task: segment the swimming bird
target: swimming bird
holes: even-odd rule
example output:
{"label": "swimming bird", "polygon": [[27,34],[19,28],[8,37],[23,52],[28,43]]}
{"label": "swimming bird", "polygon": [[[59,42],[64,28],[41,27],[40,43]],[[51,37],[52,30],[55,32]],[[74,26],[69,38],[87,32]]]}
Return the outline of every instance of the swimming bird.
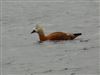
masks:
{"label": "swimming bird", "polygon": [[72,40],[81,35],[83,34],[81,33],[72,33],[58,32],[54,32],[48,35],[45,35],[43,28],[40,24],[37,24],[36,26],[31,33],[31,34],[34,33],[38,33],[40,41],[40,42],[47,41],[47,40],[54,41],[67,40]]}

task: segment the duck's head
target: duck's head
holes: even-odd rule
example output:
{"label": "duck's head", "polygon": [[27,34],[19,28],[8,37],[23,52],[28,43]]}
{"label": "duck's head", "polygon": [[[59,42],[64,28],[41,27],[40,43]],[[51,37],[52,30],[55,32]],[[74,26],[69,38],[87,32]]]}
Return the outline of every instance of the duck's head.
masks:
{"label": "duck's head", "polygon": [[43,28],[41,24],[37,24],[35,28],[33,28],[33,32],[32,30],[31,34],[34,33],[39,33],[43,31]]}

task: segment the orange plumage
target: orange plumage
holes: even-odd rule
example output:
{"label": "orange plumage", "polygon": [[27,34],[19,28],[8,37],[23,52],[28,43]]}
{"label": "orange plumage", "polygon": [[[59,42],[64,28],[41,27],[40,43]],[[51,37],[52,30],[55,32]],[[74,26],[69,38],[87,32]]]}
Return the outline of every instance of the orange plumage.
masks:
{"label": "orange plumage", "polygon": [[82,34],[80,33],[74,33],[76,34],[71,33],[59,32],[54,32],[46,36],[44,33],[43,28],[38,24],[37,26],[36,24],[36,28],[30,33],[34,33],[34,32],[38,33],[40,41],[42,42],[43,41],[49,40],[53,41],[66,40],[72,40],[76,38],[78,36]]}

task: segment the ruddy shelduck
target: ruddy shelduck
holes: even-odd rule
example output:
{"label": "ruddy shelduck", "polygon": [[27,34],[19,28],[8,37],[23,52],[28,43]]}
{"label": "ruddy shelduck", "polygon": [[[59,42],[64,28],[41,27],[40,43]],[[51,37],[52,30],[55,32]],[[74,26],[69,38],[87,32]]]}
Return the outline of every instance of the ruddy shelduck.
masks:
{"label": "ruddy shelduck", "polygon": [[78,36],[83,34],[81,33],[72,33],[58,32],[54,32],[48,35],[45,35],[44,32],[43,27],[39,24],[36,25],[36,26],[31,33],[31,34],[34,33],[38,33],[40,41],[40,42],[47,41],[47,40],[54,41],[67,40],[72,40],[76,38]]}

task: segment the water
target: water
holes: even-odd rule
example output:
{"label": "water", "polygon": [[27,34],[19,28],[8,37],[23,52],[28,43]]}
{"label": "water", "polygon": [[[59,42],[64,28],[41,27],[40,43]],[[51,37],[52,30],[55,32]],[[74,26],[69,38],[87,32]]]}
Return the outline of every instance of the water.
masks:
{"label": "water", "polygon": [[[82,0],[78,1],[70,0],[72,1],[67,0],[64,2],[27,2],[15,1],[17,2],[11,1],[3,1],[2,6],[2,66],[2,70],[3,74],[1,75],[99,75],[99,71],[98,67],[99,63],[99,35],[99,2],[93,1],[84,1]],[[37,23],[42,23],[45,29],[45,33],[46,35],[50,33],[55,31],[72,32],[76,33],[77,32],[81,32],[83,35],[79,37],[72,41],[68,41],[54,42],[47,41],[42,43],[38,43],[39,39],[37,34],[33,34],[31,35],[30,33],[34,27]]]}

